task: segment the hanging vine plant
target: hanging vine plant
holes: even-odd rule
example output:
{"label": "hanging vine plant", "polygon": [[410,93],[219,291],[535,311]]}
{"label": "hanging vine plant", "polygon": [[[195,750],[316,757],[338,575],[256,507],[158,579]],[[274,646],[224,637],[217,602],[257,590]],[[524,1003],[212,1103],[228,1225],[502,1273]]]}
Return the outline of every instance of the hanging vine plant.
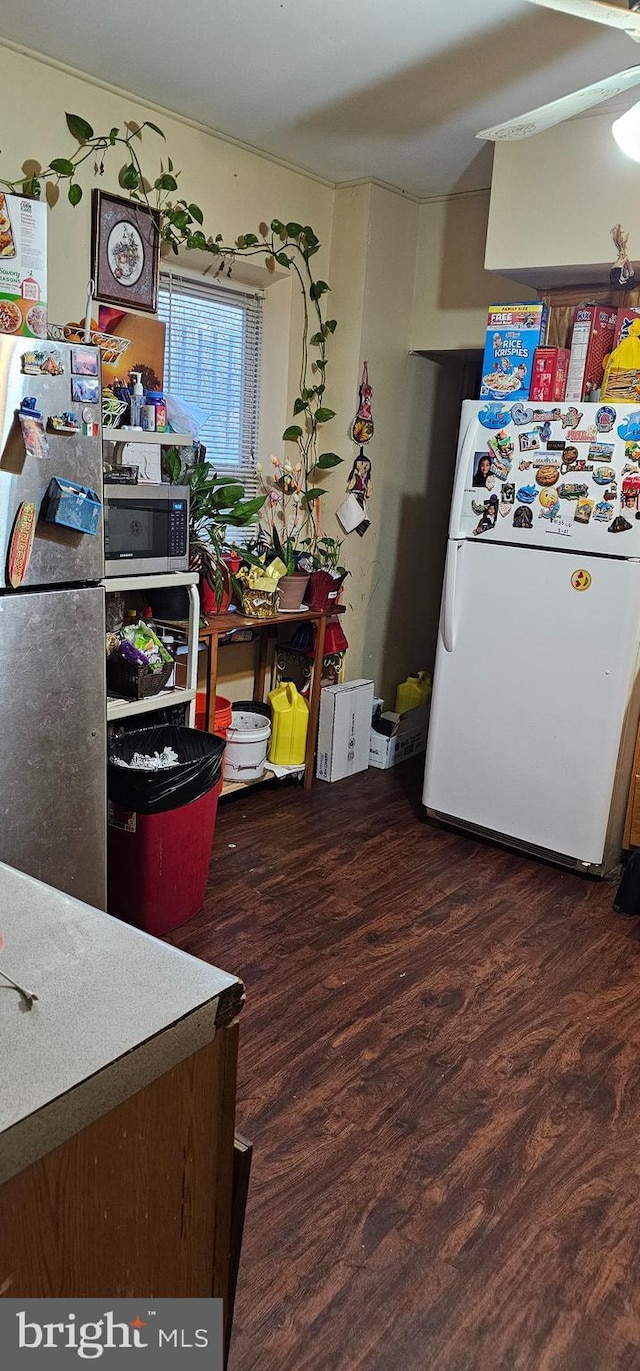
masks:
{"label": "hanging vine plant", "polygon": [[270,272],[280,267],[294,273],[300,288],[303,307],[299,392],[293,404],[293,422],[283,432],[283,441],[296,445],[302,466],[305,509],[314,535],[318,533],[318,504],[326,489],[318,483],[324,473],[341,463],[342,458],[332,451],[321,451],[321,430],[335,415],[326,400],[327,343],[338,325],[335,319],[326,316],[325,299],[330,289],[326,281],[315,278],[310,262],[321,246],[311,226],[277,219],[259,225],[259,232],[241,234],[233,244],[226,244],[221,233],[212,236],[205,231],[203,211],[198,204],[176,197],[180,174],[169,155],[160,164],[159,173],[152,182],[145,176],[138,151],[146,129],[166,141],[162,128],[148,120],[140,124],[133,121],[111,128],[108,134],[97,134],[82,116],[66,113],[67,128],[78,146],[67,156],[53,158],[46,167],[33,160],[24,163],[24,176],[12,181],[0,177],[0,185],[9,192],[40,200],[43,190],[49,206],[54,207],[64,186],[71,206],[79,205],[84,191],[76,176],[80,168],[93,158],[93,172],[98,178],[104,174],[105,158],[116,150],[126,158],[119,171],[118,182],[130,199],[160,210],[161,240],[177,255],[183,248],[203,251],[218,259],[216,275],[231,276],[236,258],[261,256]]}

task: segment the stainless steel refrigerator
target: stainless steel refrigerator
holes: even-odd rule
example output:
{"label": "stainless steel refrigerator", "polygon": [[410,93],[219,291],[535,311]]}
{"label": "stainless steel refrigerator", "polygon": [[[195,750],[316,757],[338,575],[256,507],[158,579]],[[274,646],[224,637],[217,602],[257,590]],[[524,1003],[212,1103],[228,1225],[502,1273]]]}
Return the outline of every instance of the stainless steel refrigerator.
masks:
{"label": "stainless steel refrigerator", "polygon": [[[102,519],[93,535],[45,518],[52,477],[102,493],[100,402],[99,356],[96,349],[0,335],[0,860],[102,909],[106,907],[106,754],[105,631]],[[30,560],[20,583],[18,548],[21,510],[25,524],[34,505],[36,521]],[[24,400],[33,397],[42,422],[24,426],[20,415]]]}

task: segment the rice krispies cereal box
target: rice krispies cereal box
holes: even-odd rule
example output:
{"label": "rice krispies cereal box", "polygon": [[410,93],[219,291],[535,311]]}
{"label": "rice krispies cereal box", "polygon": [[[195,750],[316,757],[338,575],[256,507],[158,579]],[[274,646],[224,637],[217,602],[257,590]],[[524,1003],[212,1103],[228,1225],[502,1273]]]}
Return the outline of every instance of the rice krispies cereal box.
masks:
{"label": "rice krispies cereal box", "polygon": [[529,398],[535,348],[545,344],[547,320],[547,306],[541,302],[516,304],[492,305],[489,310],[479,398],[519,400]]}

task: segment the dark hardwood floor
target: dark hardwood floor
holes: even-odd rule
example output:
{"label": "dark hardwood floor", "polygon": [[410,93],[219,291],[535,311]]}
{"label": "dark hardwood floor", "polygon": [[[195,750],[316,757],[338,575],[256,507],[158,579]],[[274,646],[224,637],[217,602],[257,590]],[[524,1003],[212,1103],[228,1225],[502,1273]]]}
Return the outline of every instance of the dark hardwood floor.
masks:
{"label": "dark hardwood floor", "polygon": [[420,816],[421,765],[412,763],[385,773],[372,771],[335,785],[256,791],[220,807],[206,911],[174,936],[175,943],[242,976],[248,988],[242,1027],[238,1128],[256,1143],[230,1371],[565,1371],[638,1371],[640,1360],[640,925],[612,913],[614,888],[422,823]]}

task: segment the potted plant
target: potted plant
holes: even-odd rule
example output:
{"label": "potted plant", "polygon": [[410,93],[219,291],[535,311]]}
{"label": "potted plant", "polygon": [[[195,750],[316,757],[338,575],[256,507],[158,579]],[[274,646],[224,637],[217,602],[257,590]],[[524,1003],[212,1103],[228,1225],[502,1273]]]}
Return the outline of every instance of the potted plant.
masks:
{"label": "potted plant", "polygon": [[288,461],[282,462],[278,456],[271,456],[271,471],[264,473],[261,464],[256,464],[264,492],[264,509],[253,551],[269,558],[279,558],[287,570],[278,582],[280,611],[293,612],[302,606],[309,577],[309,566],[300,565],[305,561],[303,536],[306,526],[302,461],[294,469]]}
{"label": "potted plant", "polygon": [[313,560],[313,569],[309,578],[307,601],[310,609],[321,610],[328,608],[337,603],[343,582],[349,573],[339,560],[343,541],[327,536],[306,540]]}
{"label": "potted plant", "polygon": [[177,448],[168,448],[166,456],[166,464],[171,483],[187,485],[190,491],[189,536],[191,568],[200,572],[201,606],[204,614],[220,613],[229,608],[235,585],[233,567],[238,568],[231,552],[226,546],[227,527],[244,528],[253,524],[266,499],[265,494],[246,499],[243,485],[235,478],[219,476],[208,461],[189,463],[183,461]]}

